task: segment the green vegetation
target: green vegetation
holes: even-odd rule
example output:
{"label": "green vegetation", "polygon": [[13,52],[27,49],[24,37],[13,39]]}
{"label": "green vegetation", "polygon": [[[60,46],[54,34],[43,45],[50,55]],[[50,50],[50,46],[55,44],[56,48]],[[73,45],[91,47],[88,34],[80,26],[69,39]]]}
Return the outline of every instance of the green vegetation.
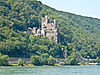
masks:
{"label": "green vegetation", "polygon": [[23,60],[22,59],[18,59],[18,66],[23,66],[24,64],[23,65]]}
{"label": "green vegetation", "polygon": [[47,65],[48,63],[49,55],[46,53],[45,53],[41,55],[39,61],[40,59],[40,64],[43,65]]}
{"label": "green vegetation", "polygon": [[9,59],[8,55],[0,55],[0,66],[8,66],[9,64]]}
{"label": "green vegetation", "polygon": [[40,65],[39,58],[39,56],[31,56],[31,63],[35,65]]}
{"label": "green vegetation", "polygon": [[68,64],[73,65],[77,65],[79,61],[79,60],[81,57],[78,53],[74,52],[69,56],[68,60]]}
{"label": "green vegetation", "polygon": [[100,63],[100,60],[97,56],[96,61],[98,63]]}
{"label": "green vegetation", "polygon": [[51,56],[49,56],[48,63],[48,65],[55,65],[56,61],[56,59]]}
{"label": "green vegetation", "polygon": [[[11,57],[30,57],[33,55],[37,55],[33,58],[38,58],[36,57],[38,56],[41,57],[39,61],[41,60],[40,64],[48,64],[47,60],[51,54],[54,58],[64,58],[64,51],[62,51],[62,48],[66,48],[67,52],[68,52],[69,64],[76,64],[80,61],[77,60],[82,57],[86,59],[88,55],[91,58],[96,59],[96,57],[99,57],[100,59],[100,19],[99,19],[77,15],[66,12],[59,11],[47,6],[43,4],[39,1],[35,0],[0,0],[0,53],[2,53],[4,55],[8,55]],[[31,35],[22,33],[25,31],[27,31],[28,27],[32,28],[33,27],[40,27],[41,16],[45,16],[43,15],[48,15],[51,19],[51,23],[53,19],[57,19],[59,32],[59,44],[55,44],[53,40],[51,41],[50,41],[45,37],[38,37]],[[78,53],[80,57],[76,57],[77,53]],[[33,59],[33,63],[37,61],[37,60]],[[43,55],[44,54],[46,55]]]}
{"label": "green vegetation", "polygon": [[23,64],[26,65],[27,64],[25,59],[24,61],[23,59]]}
{"label": "green vegetation", "polygon": [[50,57],[47,53],[45,53],[40,56],[31,56],[31,62],[32,64],[37,66],[42,65],[55,65],[56,62],[55,57],[54,59],[51,55]]}

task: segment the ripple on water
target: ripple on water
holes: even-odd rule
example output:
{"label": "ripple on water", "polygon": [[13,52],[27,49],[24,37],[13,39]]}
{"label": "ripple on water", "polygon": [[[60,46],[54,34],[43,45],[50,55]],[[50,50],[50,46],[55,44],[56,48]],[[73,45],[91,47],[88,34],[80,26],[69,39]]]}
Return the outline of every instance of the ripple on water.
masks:
{"label": "ripple on water", "polygon": [[99,75],[100,73],[100,66],[40,66],[36,67],[0,67],[0,75]]}

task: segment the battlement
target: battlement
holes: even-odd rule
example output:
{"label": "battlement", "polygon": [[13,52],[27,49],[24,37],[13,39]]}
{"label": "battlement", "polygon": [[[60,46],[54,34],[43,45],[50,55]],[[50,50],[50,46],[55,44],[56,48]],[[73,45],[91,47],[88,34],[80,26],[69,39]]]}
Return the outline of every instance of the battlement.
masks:
{"label": "battlement", "polygon": [[43,30],[47,29],[51,29],[52,30],[56,28],[57,28],[57,23],[56,19],[54,19],[54,23],[50,23],[49,17],[47,16],[46,16],[43,18],[42,16],[41,21],[41,27]]}

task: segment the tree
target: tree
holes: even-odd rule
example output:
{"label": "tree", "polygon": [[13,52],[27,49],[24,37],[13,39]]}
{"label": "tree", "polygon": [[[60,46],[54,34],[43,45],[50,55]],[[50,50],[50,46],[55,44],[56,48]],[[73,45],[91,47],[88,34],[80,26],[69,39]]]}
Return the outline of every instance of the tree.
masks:
{"label": "tree", "polygon": [[68,64],[73,65],[77,65],[79,61],[79,60],[81,57],[79,53],[75,52],[73,52],[68,58]]}
{"label": "tree", "polygon": [[39,56],[31,56],[31,62],[32,64],[38,66],[36,65],[40,65],[39,58]]}
{"label": "tree", "polygon": [[1,66],[5,66],[9,65],[9,56],[7,55],[4,55],[0,56],[0,64]]}
{"label": "tree", "polygon": [[56,61],[55,58],[54,58],[51,56],[49,56],[48,63],[48,65],[55,65]]}
{"label": "tree", "polygon": [[45,53],[41,55],[39,59],[41,65],[47,65],[48,64],[48,60],[49,56],[47,53]]}
{"label": "tree", "polygon": [[23,64],[26,64],[26,60],[23,60]]}
{"label": "tree", "polygon": [[2,66],[2,60],[0,56],[0,66]]}
{"label": "tree", "polygon": [[78,60],[76,58],[72,57],[68,60],[68,64],[73,65],[77,65],[78,64]]}
{"label": "tree", "polygon": [[100,60],[98,56],[96,59],[97,64],[98,63],[100,63]]}
{"label": "tree", "polygon": [[18,61],[18,66],[23,66],[23,60],[19,58]]}

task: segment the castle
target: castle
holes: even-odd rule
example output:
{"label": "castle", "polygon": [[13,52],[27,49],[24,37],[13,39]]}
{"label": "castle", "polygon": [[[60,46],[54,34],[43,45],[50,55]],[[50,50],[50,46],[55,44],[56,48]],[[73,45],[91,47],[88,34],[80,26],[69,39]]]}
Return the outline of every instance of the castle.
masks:
{"label": "castle", "polygon": [[53,23],[50,23],[50,20],[48,16],[44,16],[46,17],[42,17],[41,20],[41,28],[37,29],[37,27],[33,27],[33,30],[32,28],[28,28],[30,31],[31,29],[32,35],[39,36],[40,37],[41,36],[45,36],[50,40],[55,40],[55,43],[58,43],[58,36],[57,23],[56,19],[55,18]]}

